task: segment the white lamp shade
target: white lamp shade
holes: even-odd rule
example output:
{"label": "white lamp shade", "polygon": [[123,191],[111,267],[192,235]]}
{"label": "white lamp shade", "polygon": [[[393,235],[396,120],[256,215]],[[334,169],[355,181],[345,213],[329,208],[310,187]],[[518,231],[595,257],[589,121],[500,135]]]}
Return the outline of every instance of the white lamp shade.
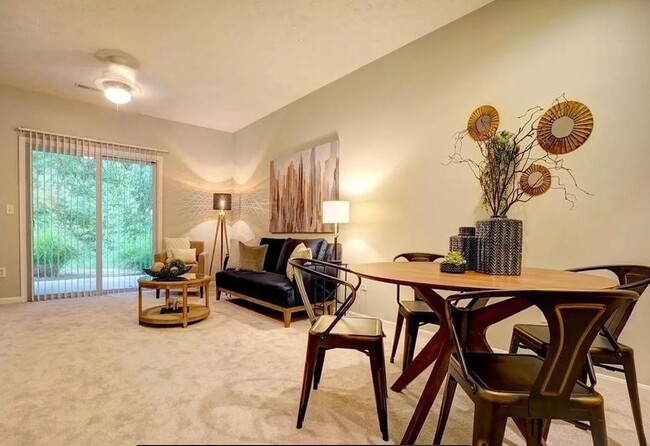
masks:
{"label": "white lamp shade", "polygon": [[349,201],[323,201],[322,213],[322,217],[323,223],[349,223]]}

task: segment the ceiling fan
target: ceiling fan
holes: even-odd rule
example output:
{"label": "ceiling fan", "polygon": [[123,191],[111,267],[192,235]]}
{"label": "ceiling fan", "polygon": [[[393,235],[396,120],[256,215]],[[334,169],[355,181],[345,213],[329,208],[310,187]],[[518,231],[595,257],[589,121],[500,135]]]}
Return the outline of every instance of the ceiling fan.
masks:
{"label": "ceiling fan", "polygon": [[84,85],[86,84],[75,83],[75,87],[97,92],[102,92],[107,99],[117,105],[125,104],[131,101],[133,95],[137,95],[142,92],[136,83],[136,70],[140,65],[135,57],[121,50],[109,49],[102,49],[95,52],[95,57],[106,64],[107,68],[103,71],[102,75],[94,80],[94,86]]}

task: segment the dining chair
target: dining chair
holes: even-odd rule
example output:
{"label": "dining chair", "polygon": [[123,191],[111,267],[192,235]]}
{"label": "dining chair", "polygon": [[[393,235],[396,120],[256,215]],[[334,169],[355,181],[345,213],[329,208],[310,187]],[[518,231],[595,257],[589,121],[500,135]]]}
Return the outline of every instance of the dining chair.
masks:
{"label": "dining chair", "polygon": [[[362,279],[350,270],[340,265],[312,259],[295,258],[289,261],[294,266],[296,284],[312,326],[309,331],[307,349],[297,423],[297,429],[302,428],[312,385],[315,391],[318,387],[322,372],[326,351],[335,348],[359,350],[369,356],[379,423],[383,440],[388,441],[387,390],[382,324],[380,319],[345,316],[354,302]],[[321,315],[317,317],[306,289],[310,289],[309,280],[320,279],[345,288],[345,299],[334,315]],[[347,280],[339,279],[339,272],[347,273]]]}
{"label": "dining chair", "polygon": [[[400,300],[400,285],[397,285],[396,298],[398,306],[394,339],[391,352],[390,361],[393,364],[397,349],[404,321],[406,321],[405,328],[404,351],[402,365],[402,371],[406,368],[414,358],[415,346],[419,328],[426,324],[439,324],[438,316],[434,313],[430,306],[416,293],[415,300]],[[445,256],[442,254],[409,252],[399,254],[394,257],[392,261],[397,261],[401,259],[411,262],[432,262]]]}
{"label": "dining chair", "polygon": [[[638,438],[640,446],[647,446],[647,441],[644,433],[634,357],[634,352],[632,348],[619,342],[618,338],[625,326],[635,306],[636,301],[630,301],[627,306],[616,313],[608,320],[603,329],[595,339],[589,351],[594,366],[623,373],[626,383]],[[650,267],[638,265],[604,265],[576,268],[568,270],[575,272],[589,272],[607,270],[615,274],[619,281],[618,289],[632,290],[641,295],[650,283]],[[549,346],[549,331],[547,326],[538,324],[516,324],[513,328],[510,350],[511,353],[516,353],[520,347],[530,350],[541,356],[546,356]]]}
{"label": "dining chair", "polygon": [[[638,293],[628,290],[603,290],[575,291],[553,290],[499,290],[470,292],[449,296],[445,307],[455,351],[450,361],[449,374],[433,444],[440,444],[457,384],[464,390],[475,404],[472,445],[493,446],[502,444],[507,417],[514,418],[527,437],[527,445],[539,445],[546,436],[552,419],[575,420],[588,420],[591,426],[592,440],[595,446],[607,446],[607,438],[603,398],[591,385],[579,380],[591,345],[600,330],[614,313],[623,309],[638,298]],[[495,353],[472,345],[472,334],[478,332],[483,333],[493,322],[483,311],[498,304],[504,312],[509,308],[524,309],[533,305],[540,309],[548,322],[550,340],[546,357],[527,354]],[[462,307],[457,304],[466,299],[492,299],[490,305],[482,308]],[[499,306],[490,311],[500,311]]]}

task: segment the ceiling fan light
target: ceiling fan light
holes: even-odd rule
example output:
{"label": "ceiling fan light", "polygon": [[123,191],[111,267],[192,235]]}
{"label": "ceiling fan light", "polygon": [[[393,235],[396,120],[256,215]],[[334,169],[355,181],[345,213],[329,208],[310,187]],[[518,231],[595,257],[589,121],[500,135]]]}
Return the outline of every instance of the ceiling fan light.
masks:
{"label": "ceiling fan light", "polygon": [[131,101],[132,96],[130,91],[130,87],[126,85],[117,83],[109,83],[111,84],[105,85],[104,92],[105,97],[110,101],[118,105],[125,104]]}

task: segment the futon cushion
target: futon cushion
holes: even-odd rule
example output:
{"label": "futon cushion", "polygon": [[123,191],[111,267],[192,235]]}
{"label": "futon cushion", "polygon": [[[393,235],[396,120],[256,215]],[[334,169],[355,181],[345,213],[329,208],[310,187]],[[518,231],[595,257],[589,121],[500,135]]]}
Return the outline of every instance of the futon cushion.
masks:
{"label": "futon cushion", "polygon": [[276,304],[283,307],[293,307],[302,303],[297,301],[292,284],[285,274],[266,272],[235,271],[230,269],[216,273],[215,280],[218,288],[227,290]]}
{"label": "futon cushion", "polygon": [[287,239],[285,238],[275,238],[265,237],[260,240],[260,245],[267,245],[268,247],[264,265],[264,270],[270,272],[283,272],[284,270],[279,271],[277,268],[278,263],[278,259],[285,243]]}

